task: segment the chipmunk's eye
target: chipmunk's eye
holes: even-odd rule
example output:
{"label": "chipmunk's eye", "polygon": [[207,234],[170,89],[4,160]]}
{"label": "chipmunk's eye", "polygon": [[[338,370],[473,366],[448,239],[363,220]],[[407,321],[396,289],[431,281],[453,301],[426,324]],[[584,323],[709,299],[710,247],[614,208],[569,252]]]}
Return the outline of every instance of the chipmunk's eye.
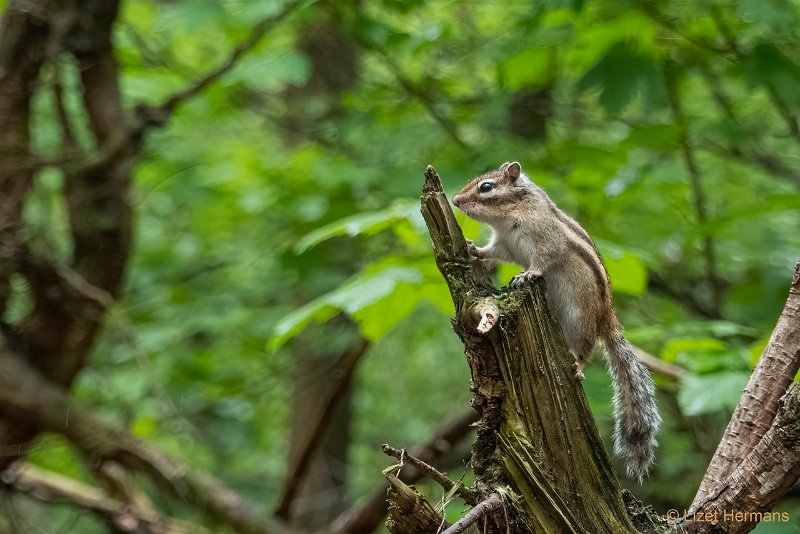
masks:
{"label": "chipmunk's eye", "polygon": [[486,193],[492,190],[493,188],[493,183],[486,181],[488,182],[484,182],[479,185],[479,191],[482,193]]}

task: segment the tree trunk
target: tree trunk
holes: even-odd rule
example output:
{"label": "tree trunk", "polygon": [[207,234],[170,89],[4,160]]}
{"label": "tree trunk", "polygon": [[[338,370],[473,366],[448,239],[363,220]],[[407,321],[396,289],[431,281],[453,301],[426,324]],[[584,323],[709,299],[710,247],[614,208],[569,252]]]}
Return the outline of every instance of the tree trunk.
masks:
{"label": "tree trunk", "polygon": [[292,342],[294,361],[294,391],[292,409],[288,476],[295,480],[287,480],[277,513],[278,517],[290,518],[293,525],[306,529],[319,529],[329,524],[345,510],[347,502],[348,470],[347,457],[350,439],[351,399],[352,376],[358,361],[367,349],[367,341],[359,337],[354,324],[341,315],[331,321],[329,328],[313,327]]}

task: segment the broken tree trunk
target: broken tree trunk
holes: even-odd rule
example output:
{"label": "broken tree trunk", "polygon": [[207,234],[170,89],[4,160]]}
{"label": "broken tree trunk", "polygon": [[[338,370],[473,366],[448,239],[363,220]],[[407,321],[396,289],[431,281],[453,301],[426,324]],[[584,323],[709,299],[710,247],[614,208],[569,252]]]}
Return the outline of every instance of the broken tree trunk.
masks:
{"label": "broken tree trunk", "polygon": [[[472,405],[480,414],[471,462],[475,475],[474,491],[478,501],[469,514],[444,532],[462,532],[458,523],[474,522],[475,511],[485,514],[477,522],[482,532],[564,532],[587,533],[666,532],[670,526],[623,494],[595,425],[580,382],[574,378],[574,360],[566,348],[563,335],[545,300],[544,284],[541,280],[517,289],[495,290],[481,264],[469,257],[463,234],[455,219],[435,169],[428,167],[421,201],[422,211],[432,239],[436,262],[449,287],[455,307],[454,329],[464,343],[471,374]],[[402,514],[391,515],[387,524],[392,532],[407,532]]]}

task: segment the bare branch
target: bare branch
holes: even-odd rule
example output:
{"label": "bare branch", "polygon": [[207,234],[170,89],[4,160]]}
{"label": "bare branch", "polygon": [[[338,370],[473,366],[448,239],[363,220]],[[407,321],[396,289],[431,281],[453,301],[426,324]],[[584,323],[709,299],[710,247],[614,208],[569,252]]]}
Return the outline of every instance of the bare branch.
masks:
{"label": "bare branch", "polygon": [[770,340],[753,372],[721,441],[710,463],[690,509],[695,510],[712,495],[713,489],[723,483],[727,478],[759,444],[764,436],[773,424],[782,397],[800,368],[800,262],[795,268],[787,302],[772,333]]}
{"label": "bare branch", "polygon": [[[703,500],[693,505],[687,517],[695,517],[701,512],[705,518],[716,518],[713,533],[741,534],[751,531],[785,494],[800,477],[800,387],[795,383],[781,400],[780,408],[773,424],[754,449],[750,451],[729,475],[712,489]],[[708,532],[708,522],[686,521],[687,531],[692,534]]]}
{"label": "bare branch", "polygon": [[131,507],[128,503],[112,498],[99,489],[76,480],[27,464],[3,472],[2,482],[18,493],[27,495],[34,499],[53,504],[69,504],[81,510],[89,510],[109,524],[113,525],[121,531],[127,532],[131,531],[156,534],[176,534],[203,533],[210,532],[200,525],[163,517],[151,508]]}
{"label": "bare branch", "polygon": [[503,505],[501,497],[498,493],[492,493],[489,497],[475,506],[458,521],[441,534],[461,534],[468,528],[482,518],[487,516],[495,510],[499,508]]}
{"label": "bare branch", "polygon": [[[372,497],[365,506],[358,510],[345,512],[333,522],[332,531],[339,534],[365,534],[374,532],[381,522],[386,514],[388,507],[386,496],[388,486],[384,485],[374,493]],[[454,445],[470,434],[473,425],[478,419],[477,413],[470,408],[443,427],[427,444],[412,451],[412,455],[430,464],[435,462],[440,456],[452,449]],[[416,482],[422,477],[422,473],[407,464],[400,472],[398,479],[407,484],[412,484]]]}
{"label": "bare branch", "polygon": [[114,461],[128,469],[142,472],[169,494],[195,507],[217,520],[228,524],[235,530],[242,533],[289,532],[288,528],[268,518],[261,509],[206,473],[197,471],[131,435],[123,429],[106,423],[89,411],[73,402],[65,392],[52,384],[6,349],[0,346],[0,406],[4,412],[35,422],[39,428],[61,434],[92,461]]}
{"label": "bare branch", "polygon": [[455,482],[451,480],[444,474],[423,461],[405,452],[405,449],[400,450],[390,446],[385,443],[382,447],[383,452],[398,459],[403,463],[408,463],[418,470],[423,475],[438,483],[447,492],[451,491],[455,487],[457,487],[456,492],[464,501],[473,506],[478,502],[475,493],[471,490],[465,487],[459,482]]}
{"label": "bare branch", "polygon": [[292,0],[278,13],[269,16],[258,23],[252,28],[249,34],[242,42],[238,44],[224,61],[219,66],[198,78],[189,86],[174,93],[158,106],[161,111],[168,115],[172,113],[177,106],[200,93],[209,85],[230,71],[244,55],[254,48],[263,38],[266,34],[302,5],[309,5],[316,0]]}

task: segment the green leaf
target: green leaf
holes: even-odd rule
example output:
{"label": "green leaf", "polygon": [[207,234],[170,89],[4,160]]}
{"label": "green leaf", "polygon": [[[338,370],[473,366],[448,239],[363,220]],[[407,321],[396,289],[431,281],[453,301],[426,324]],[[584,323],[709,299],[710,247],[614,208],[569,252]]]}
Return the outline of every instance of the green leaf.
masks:
{"label": "green leaf", "polygon": [[627,251],[619,255],[608,255],[604,258],[607,269],[612,282],[614,291],[621,293],[633,295],[639,295],[645,292],[647,285],[647,271],[642,261],[636,254]]}
{"label": "green leaf", "polygon": [[638,93],[643,94],[649,102],[654,103],[663,101],[663,85],[660,72],[655,59],[631,52],[624,46],[618,45],[613,48],[592,67],[581,79],[578,84],[578,89],[583,91],[593,88],[600,89],[599,101],[609,114],[616,115],[623,111]]}
{"label": "green leaf", "polygon": [[743,349],[730,346],[722,341],[712,338],[690,337],[670,339],[662,349],[660,356],[664,361],[675,362],[696,374],[712,374],[721,371],[744,371],[749,369],[748,355]]}
{"label": "green leaf", "polygon": [[337,308],[331,305],[325,298],[315,300],[308,304],[289,313],[281,320],[276,325],[269,343],[272,350],[277,350],[290,339],[298,334],[302,329],[313,321],[322,322],[334,316],[338,312]]}
{"label": "green leaf", "polygon": [[673,362],[685,359],[688,354],[706,353],[723,354],[727,347],[723,342],[712,338],[679,338],[670,340],[664,347],[661,352],[660,357],[663,361]]}
{"label": "green leaf", "polygon": [[546,48],[530,48],[508,58],[500,67],[501,77],[505,86],[512,90],[530,86],[543,85],[551,81],[555,73],[555,46]]}
{"label": "green leaf", "polygon": [[654,53],[657,49],[657,41],[658,25],[654,20],[638,10],[630,9],[619,13],[615,16],[602,21],[592,20],[587,27],[578,29],[574,45],[569,49],[566,55],[567,70],[576,77],[582,75],[604,55],[616,47],[626,46],[642,53]]}
{"label": "green leaf", "polygon": [[[345,236],[372,235],[392,226],[399,221],[407,220],[417,227],[420,218],[418,202],[408,199],[401,199],[396,201],[388,208],[384,210],[361,213],[343,218],[318,228],[307,234],[298,241],[295,247],[295,253],[300,254],[318,244],[334,237]],[[407,232],[404,228],[402,232]]]}
{"label": "green leaf", "polygon": [[626,148],[637,148],[644,147],[661,150],[673,149],[677,144],[680,129],[675,124],[653,124],[651,125],[645,125],[632,128],[628,136],[623,143]]}
{"label": "green leaf", "polygon": [[370,340],[378,340],[388,332],[401,320],[409,315],[416,307],[422,296],[418,284],[398,283],[388,295],[354,312],[353,317],[359,325],[361,333]]}
{"label": "green leaf", "polygon": [[782,52],[773,43],[761,43],[753,49],[751,54],[745,61],[745,69],[752,85],[763,85],[775,91],[779,98],[793,108],[800,106],[800,67]]}
{"label": "green leaf", "polygon": [[422,275],[418,269],[393,265],[391,261],[384,261],[367,267],[364,271],[336,289],[291,312],[278,322],[269,343],[272,350],[276,350],[313,321],[325,321],[340,311],[348,313],[358,322],[366,322],[369,328],[369,334],[386,331],[410,311],[402,308],[399,314],[392,314],[385,309],[380,310],[386,313],[386,321],[372,320],[367,312],[362,311],[367,307],[392,294],[400,284],[411,284],[418,287],[422,281]]}
{"label": "green leaf", "polygon": [[756,23],[756,24],[787,31],[793,31],[798,22],[797,4],[793,2],[785,0],[739,0],[736,4],[741,15],[741,20]]}
{"label": "green leaf", "polygon": [[684,414],[690,416],[713,413],[725,410],[732,411],[736,406],[741,396],[741,392],[748,382],[750,373],[735,371],[727,371],[719,373],[701,376],[689,375],[681,381],[678,397],[679,404]]}
{"label": "green leaf", "polygon": [[241,83],[254,90],[270,90],[281,89],[288,85],[301,86],[305,85],[310,77],[311,65],[306,56],[300,53],[291,53],[273,54],[265,53],[258,56],[245,56],[233,70],[221,80],[227,87],[237,83]]}

